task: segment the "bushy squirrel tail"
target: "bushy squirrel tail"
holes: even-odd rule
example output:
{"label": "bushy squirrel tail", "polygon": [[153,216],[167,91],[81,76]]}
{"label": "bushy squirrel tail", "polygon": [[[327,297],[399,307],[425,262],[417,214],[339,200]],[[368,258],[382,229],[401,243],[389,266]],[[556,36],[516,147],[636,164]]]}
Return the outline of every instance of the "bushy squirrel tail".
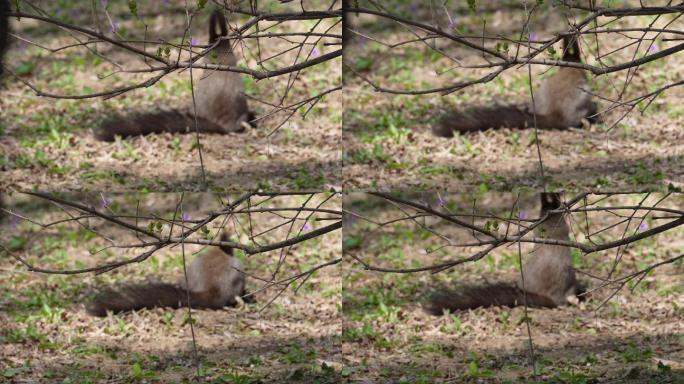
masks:
{"label": "bushy squirrel tail", "polygon": [[491,285],[471,287],[466,287],[462,289],[450,292],[441,292],[434,294],[423,308],[428,313],[434,315],[441,315],[446,310],[453,311],[457,310],[474,309],[480,307],[503,306],[511,307],[520,306],[527,304],[528,307],[544,307],[549,308],[557,306],[551,299],[533,293],[525,292],[513,285],[501,283]]}
{"label": "bushy squirrel tail", "polygon": [[[143,309],[146,308],[165,307],[176,308],[187,306],[187,292],[177,284],[155,283],[145,284],[124,286],[117,290],[108,290],[100,294],[93,300],[85,305],[87,313],[93,316],[102,317],[106,316],[108,310],[114,313]],[[197,306],[191,298],[193,306]]]}
{"label": "bushy squirrel tail", "polygon": [[[94,135],[97,140],[110,142],[114,141],[116,136],[127,137],[167,132],[172,133],[188,133],[195,132],[195,117],[190,114],[174,110],[167,110],[149,113],[143,113],[127,117],[115,117],[108,120],[94,130]],[[219,125],[201,117],[197,117],[197,126],[200,133],[226,133],[225,129]]]}
{"label": "bushy squirrel tail", "polygon": [[[108,311],[115,313],[144,309],[150,309],[158,307],[179,308],[188,306],[188,295],[192,308],[219,309],[230,304],[216,301],[220,294],[216,288],[203,292],[188,292],[178,284],[158,283],[149,283],[123,286],[115,290],[109,289],[99,294],[91,301],[86,304],[86,310],[89,315],[100,317],[105,317]],[[246,290],[242,290],[242,298],[245,303],[256,303],[256,298]]]}
{"label": "bushy squirrel tail", "polygon": [[523,128],[536,126],[541,129],[557,128],[558,122],[543,115],[534,115],[525,109],[514,106],[508,106],[500,105],[492,107],[482,107],[474,108],[461,112],[450,112],[440,117],[436,123],[432,125],[432,130],[435,135],[441,137],[453,137],[454,132],[468,132],[483,131],[488,129],[511,128]]}

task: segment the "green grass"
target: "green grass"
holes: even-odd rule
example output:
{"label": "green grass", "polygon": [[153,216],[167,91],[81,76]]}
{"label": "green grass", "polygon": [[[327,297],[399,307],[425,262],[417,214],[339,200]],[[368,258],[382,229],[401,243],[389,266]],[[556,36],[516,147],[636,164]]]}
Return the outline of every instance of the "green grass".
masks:
{"label": "green grass", "polygon": [[292,180],[288,183],[288,187],[294,190],[321,190],[324,185],[328,182],[324,174],[320,173],[312,173],[305,169],[294,172],[290,175],[291,179]]}
{"label": "green grass", "polygon": [[664,179],[664,174],[659,170],[655,170],[648,167],[643,163],[639,162],[631,171],[631,181],[634,186],[639,186],[657,184],[661,183]]}

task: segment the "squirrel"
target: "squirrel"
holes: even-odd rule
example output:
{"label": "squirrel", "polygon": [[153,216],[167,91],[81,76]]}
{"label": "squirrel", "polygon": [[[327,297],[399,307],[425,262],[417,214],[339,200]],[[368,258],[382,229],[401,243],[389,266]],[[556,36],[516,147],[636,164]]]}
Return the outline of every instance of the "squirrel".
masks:
{"label": "squirrel", "polygon": [[[196,257],[189,265],[187,269],[187,287],[184,280],[178,283],[150,283],[124,286],[118,289],[108,289],[98,295],[86,305],[86,312],[92,316],[105,317],[108,311],[115,313],[149,308],[162,307],[179,308],[188,306],[188,295],[192,308],[220,309],[226,306],[236,306],[238,302],[236,297],[241,297],[243,301],[249,303],[254,302],[254,297],[245,290],[245,272],[238,259],[234,257],[232,247],[213,247],[207,252]],[[225,232],[221,235],[221,241],[230,241]]]}
{"label": "squirrel", "polygon": [[[114,141],[116,136],[125,137],[167,132],[174,133],[195,133],[195,118],[199,132],[205,133],[216,133],[223,134],[243,131],[246,126],[255,126],[255,115],[249,111],[242,81],[240,75],[233,72],[204,69],[195,90],[196,112],[166,108],[154,112],[135,115],[129,117],[117,116],[106,121],[94,131],[95,138],[101,141]],[[219,43],[202,59],[202,63],[210,63],[214,60],[223,65],[236,66],[237,60],[232,50],[230,41],[224,37],[228,35],[226,20],[220,11],[214,10],[211,15],[209,23],[209,44]]]}
{"label": "squirrel", "polygon": [[[432,125],[432,131],[436,136],[445,137],[452,137],[455,131],[460,133],[502,128],[523,128],[536,126],[541,129],[565,129],[582,126],[582,118],[587,118],[592,124],[598,121],[597,113],[598,107],[588,92],[588,82],[584,70],[570,67],[560,67],[557,73],[545,80],[535,92],[534,114],[531,108],[506,105],[496,105],[489,107],[478,107],[462,112],[450,112],[440,117],[436,123]],[[564,36],[563,41],[563,61],[582,63],[578,41],[575,36]]]}
{"label": "squirrel", "polygon": [[[552,308],[565,305],[576,296],[582,294],[584,290],[577,282],[570,250],[567,246],[539,243],[534,248],[531,255],[522,268],[524,280],[520,277],[515,283],[499,283],[483,286],[467,287],[454,292],[443,292],[433,295],[424,308],[426,312],[435,315],[441,315],[444,310],[472,309],[480,307],[501,306],[511,307],[525,305],[532,307]],[[541,217],[548,216],[539,226],[537,235],[549,239],[569,241],[569,227],[562,212],[549,212],[560,209],[562,205],[559,193],[541,193]]]}

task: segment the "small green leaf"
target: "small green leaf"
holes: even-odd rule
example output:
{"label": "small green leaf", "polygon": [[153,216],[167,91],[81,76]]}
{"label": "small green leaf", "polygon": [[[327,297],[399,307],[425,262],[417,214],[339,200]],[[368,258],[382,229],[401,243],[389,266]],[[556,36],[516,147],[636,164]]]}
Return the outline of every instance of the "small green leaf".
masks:
{"label": "small green leaf", "polygon": [[469,375],[473,377],[477,377],[479,369],[477,364],[475,361],[471,361],[468,365],[468,369]]}
{"label": "small green leaf", "polygon": [[468,6],[471,12],[474,13],[476,12],[476,0],[467,0]]}
{"label": "small green leaf", "polygon": [[142,369],[139,363],[140,362],[135,362],[132,367],[132,374],[133,378],[138,379],[142,379],[143,375],[142,374]]}
{"label": "small green leaf", "polygon": [[366,71],[370,69],[373,63],[374,62],[370,59],[366,58],[358,58],[354,63],[354,68],[358,71]]}
{"label": "small green leaf", "polygon": [[17,370],[13,368],[6,368],[8,369],[4,369],[2,373],[3,375],[3,377],[9,378],[13,377],[17,374]]}
{"label": "small green leaf", "polygon": [[138,18],[137,10],[138,12],[137,4],[136,0],[129,0],[128,3],[129,9],[133,15],[137,18]]}
{"label": "small green leaf", "polygon": [[34,68],[34,64],[29,62],[21,62],[17,67],[14,72],[19,76],[27,76],[31,74]]}

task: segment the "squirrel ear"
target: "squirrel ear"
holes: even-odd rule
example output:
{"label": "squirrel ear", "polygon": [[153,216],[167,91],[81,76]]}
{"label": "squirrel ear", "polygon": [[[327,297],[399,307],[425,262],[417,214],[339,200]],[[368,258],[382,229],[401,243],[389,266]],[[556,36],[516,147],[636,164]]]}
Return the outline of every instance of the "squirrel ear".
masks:
{"label": "squirrel ear", "polygon": [[579,37],[575,35],[563,36],[563,47],[562,56],[563,60],[576,61],[581,61],[580,54],[579,41]]}
{"label": "squirrel ear", "polygon": [[[226,230],[224,228],[220,236],[219,240],[228,242],[231,241],[229,236]],[[221,245],[220,248],[222,251],[228,255],[233,255],[233,248],[228,246]]]}
{"label": "squirrel ear", "polygon": [[[215,42],[219,37],[224,36],[228,34],[226,21],[224,15],[218,10],[214,10],[210,16],[209,27],[209,43],[211,44]],[[217,24],[218,28],[221,31],[217,31]]]}
{"label": "squirrel ear", "polygon": [[549,210],[556,209],[561,206],[561,200],[560,193],[556,193],[542,192],[541,197],[542,209]]}

